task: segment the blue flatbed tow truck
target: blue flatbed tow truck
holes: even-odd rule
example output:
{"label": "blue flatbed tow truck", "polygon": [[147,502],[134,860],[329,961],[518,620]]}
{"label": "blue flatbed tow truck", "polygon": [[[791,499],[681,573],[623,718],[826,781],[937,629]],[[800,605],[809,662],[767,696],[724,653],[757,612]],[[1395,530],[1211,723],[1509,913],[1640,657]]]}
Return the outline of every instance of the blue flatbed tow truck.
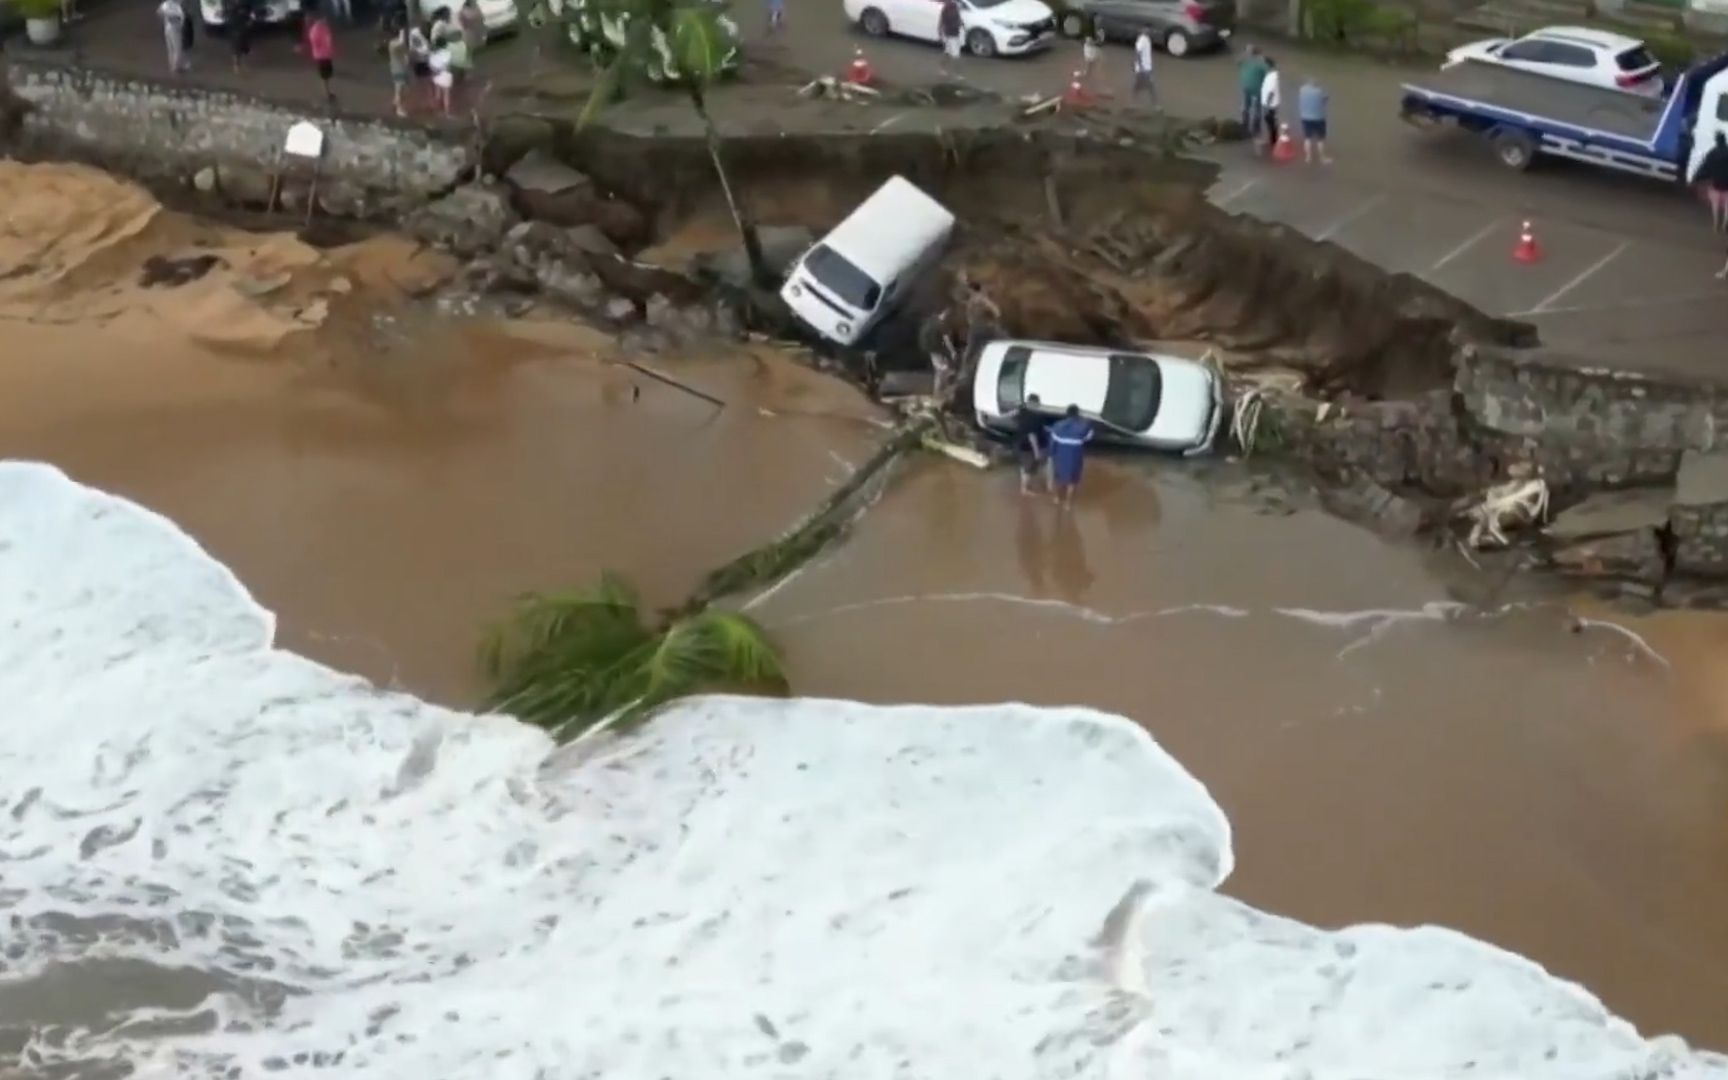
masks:
{"label": "blue flatbed tow truck", "polygon": [[1429,77],[1403,85],[1401,113],[1407,123],[1458,128],[1487,138],[1500,162],[1514,169],[1525,170],[1541,155],[1560,157],[1663,180],[1682,181],[1689,179],[1718,132],[1728,133],[1728,52],[1688,68],[1661,99],[1573,82],[1471,58],[1448,66]]}

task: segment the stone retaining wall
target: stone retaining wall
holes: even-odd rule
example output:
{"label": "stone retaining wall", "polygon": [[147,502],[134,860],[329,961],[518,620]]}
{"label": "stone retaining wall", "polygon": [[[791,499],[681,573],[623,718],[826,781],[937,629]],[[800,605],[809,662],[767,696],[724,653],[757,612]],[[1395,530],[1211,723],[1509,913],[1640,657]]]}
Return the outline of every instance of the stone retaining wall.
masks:
{"label": "stone retaining wall", "polygon": [[334,117],[233,92],[190,87],[13,57],[4,64],[5,87],[27,107],[9,132],[9,146],[27,153],[88,162],[150,182],[185,182],[203,170],[245,177],[246,201],[253,201],[277,159],[290,126],[303,120],[317,124],[327,135],[320,177],[321,201],[333,212],[364,219],[395,212],[452,189],[472,166],[472,153],[460,141],[423,127],[382,118]]}
{"label": "stone retaining wall", "polygon": [[1312,404],[1286,403],[1279,418],[1300,449],[1324,474],[1362,486],[1450,500],[1475,496],[1512,475],[1539,474],[1548,480],[1560,508],[1596,501],[1592,491],[1635,488],[1655,506],[1652,520],[1631,526],[1603,521],[1601,530],[1574,529],[1550,542],[1555,566],[1565,573],[1636,581],[1668,592],[1728,578],[1728,447],[1719,432],[1728,431],[1728,384],[1589,368],[1533,353],[1464,346],[1456,353],[1454,387],[1409,400],[1340,402],[1321,417]]}

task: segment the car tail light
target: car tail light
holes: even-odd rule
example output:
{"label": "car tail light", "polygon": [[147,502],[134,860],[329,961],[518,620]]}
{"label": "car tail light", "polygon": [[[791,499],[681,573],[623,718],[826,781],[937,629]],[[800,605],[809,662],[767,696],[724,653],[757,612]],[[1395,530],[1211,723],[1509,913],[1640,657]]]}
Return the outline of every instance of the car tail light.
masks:
{"label": "car tail light", "polygon": [[1621,87],[1629,87],[1638,85],[1648,79],[1654,73],[1649,71],[1627,73],[1623,72],[1616,75],[1616,84]]}
{"label": "car tail light", "polygon": [[1182,8],[1185,17],[1194,22],[1206,22],[1207,9],[1200,4],[1189,0]]}

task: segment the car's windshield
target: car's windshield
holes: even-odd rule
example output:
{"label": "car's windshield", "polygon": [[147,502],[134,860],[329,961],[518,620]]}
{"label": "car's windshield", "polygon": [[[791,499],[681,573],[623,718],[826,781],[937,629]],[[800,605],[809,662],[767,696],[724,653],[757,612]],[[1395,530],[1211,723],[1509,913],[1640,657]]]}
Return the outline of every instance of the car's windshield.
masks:
{"label": "car's windshield", "polygon": [[823,288],[854,309],[867,312],[874,310],[880,298],[881,287],[867,274],[826,244],[819,244],[808,253],[804,260],[804,268]]}
{"label": "car's windshield", "polygon": [[1616,57],[1616,63],[1620,70],[1626,72],[1640,71],[1655,65],[1656,61],[1646,48],[1640,46],[1623,52]]}
{"label": "car's windshield", "polygon": [[1100,416],[1106,423],[1130,432],[1143,432],[1150,428],[1157,413],[1161,396],[1161,376],[1157,363],[1148,357],[1128,355],[1113,355],[1109,357],[1110,375],[1106,397]]}
{"label": "car's windshield", "polygon": [[997,403],[999,412],[1006,415],[1019,409],[1024,401],[1026,372],[1031,352],[1027,347],[1015,346],[1007,350],[998,376],[997,387]]}
{"label": "car's windshield", "polygon": [[1009,2],[1009,0],[968,0],[969,6],[975,9],[987,9],[997,7]]}

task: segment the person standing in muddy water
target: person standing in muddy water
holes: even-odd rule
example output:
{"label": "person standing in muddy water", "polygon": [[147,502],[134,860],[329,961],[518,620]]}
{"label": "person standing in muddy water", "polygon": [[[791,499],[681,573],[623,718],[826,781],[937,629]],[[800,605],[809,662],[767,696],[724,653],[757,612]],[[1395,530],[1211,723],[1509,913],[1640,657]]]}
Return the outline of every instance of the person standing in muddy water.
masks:
{"label": "person standing in muddy water", "polygon": [[988,295],[980,284],[963,272],[957,277],[955,294],[951,306],[962,311],[964,339],[956,344],[961,358],[970,362],[978,346],[1000,334],[1002,315],[1000,308]]}
{"label": "person standing in muddy water", "polygon": [[1032,494],[1034,484],[1046,458],[1049,421],[1042,411],[1039,394],[1030,394],[1015,415],[1013,445],[1019,467],[1020,491],[1023,496]]}
{"label": "person standing in muddy water", "polygon": [[950,393],[956,361],[955,345],[951,325],[952,319],[948,308],[926,317],[920,326],[918,336],[920,348],[924,351],[930,362],[934,373],[933,397],[940,403],[945,404]]}
{"label": "person standing in muddy water", "polygon": [[1048,436],[1052,487],[1057,503],[1064,508],[1070,508],[1083,471],[1085,445],[1094,435],[1092,423],[1084,418],[1076,405],[1068,405],[1063,418],[1050,427]]}

